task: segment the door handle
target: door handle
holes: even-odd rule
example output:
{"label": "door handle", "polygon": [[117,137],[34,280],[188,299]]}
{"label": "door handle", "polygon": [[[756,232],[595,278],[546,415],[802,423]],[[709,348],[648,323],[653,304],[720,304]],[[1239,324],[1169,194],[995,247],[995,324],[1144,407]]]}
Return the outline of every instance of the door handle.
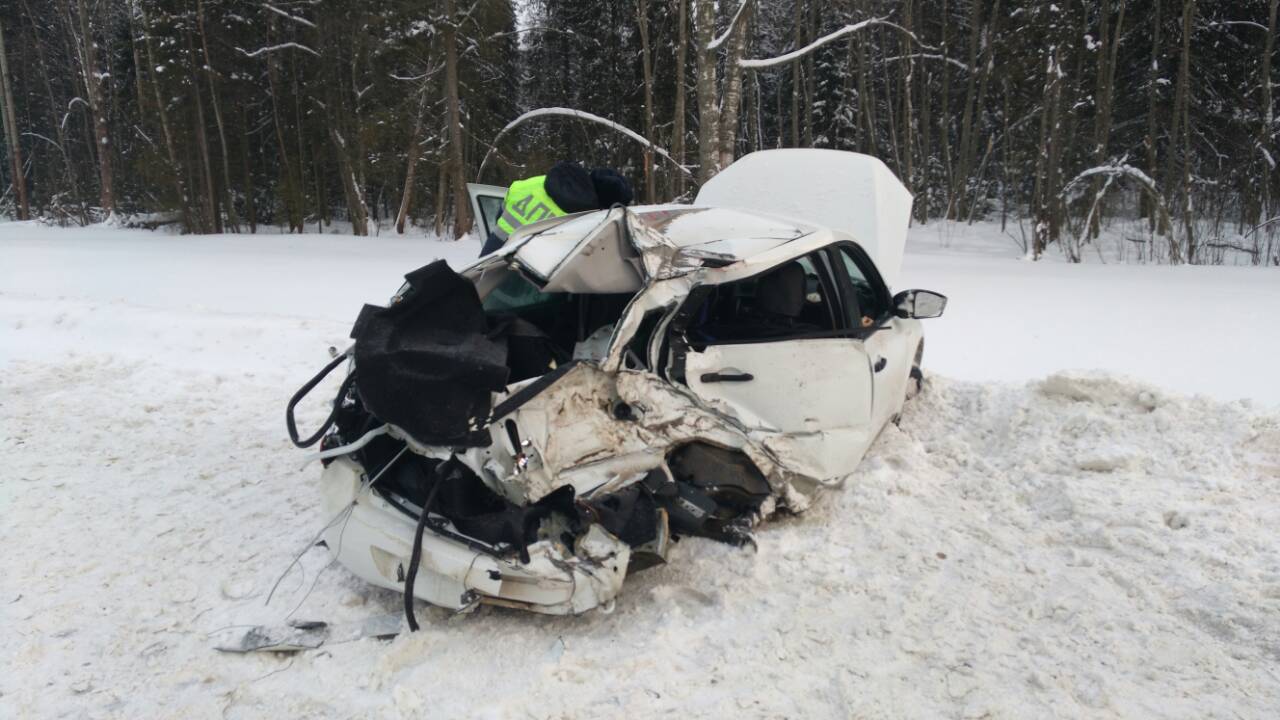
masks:
{"label": "door handle", "polygon": [[730,382],[748,382],[754,379],[753,374],[740,372],[732,373],[713,372],[703,374],[699,377],[702,383]]}
{"label": "door handle", "polygon": [[873,367],[874,372],[878,373],[885,369],[887,365],[887,358],[881,357],[875,363]]}

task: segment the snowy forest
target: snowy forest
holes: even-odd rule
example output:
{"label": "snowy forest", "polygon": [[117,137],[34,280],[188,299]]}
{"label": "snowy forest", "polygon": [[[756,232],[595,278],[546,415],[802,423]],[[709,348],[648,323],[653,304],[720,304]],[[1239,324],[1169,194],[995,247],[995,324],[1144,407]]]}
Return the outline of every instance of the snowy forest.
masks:
{"label": "snowy forest", "polygon": [[763,148],[812,147],[852,150],[880,156],[915,194],[915,222],[993,220],[1021,226],[1030,256],[1056,251],[1076,260],[1105,228],[1122,222],[1137,253],[1150,262],[1219,263],[1225,253],[1245,254],[1253,264],[1280,264],[1280,200],[1273,73],[1278,0],[679,0],[9,0],[0,6],[0,63],[4,121],[1,214],[68,224],[108,221],[147,226],[171,225],[189,233],[314,232],[337,222],[359,235],[424,229],[449,238],[472,229],[465,183],[506,184],[566,158],[621,169],[644,202],[689,201],[698,185],[737,157]]}

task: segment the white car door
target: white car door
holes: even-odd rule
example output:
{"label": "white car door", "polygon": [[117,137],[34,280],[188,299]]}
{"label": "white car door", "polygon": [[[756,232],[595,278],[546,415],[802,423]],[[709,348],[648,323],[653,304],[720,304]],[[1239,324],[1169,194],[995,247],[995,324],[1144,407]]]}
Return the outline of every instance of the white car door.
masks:
{"label": "white car door", "polygon": [[[756,277],[703,289],[691,302],[680,330],[683,376],[688,387],[708,404],[739,420],[750,429],[779,434],[765,442],[810,466],[815,475],[832,479],[853,471],[874,438],[870,360],[862,340],[852,337],[839,304],[834,280],[820,252],[782,264]],[[795,284],[799,273],[803,284]]]}
{"label": "white car door", "polygon": [[471,202],[472,211],[477,224],[477,228],[482,231],[482,239],[495,229],[497,220],[501,213],[507,188],[499,186],[468,183],[467,189]]}
{"label": "white car door", "polygon": [[873,393],[872,424],[876,432],[900,412],[905,395],[914,352],[902,320],[895,316],[890,295],[870,258],[853,243],[842,243],[831,248],[836,275],[850,323],[861,327],[872,370]]}

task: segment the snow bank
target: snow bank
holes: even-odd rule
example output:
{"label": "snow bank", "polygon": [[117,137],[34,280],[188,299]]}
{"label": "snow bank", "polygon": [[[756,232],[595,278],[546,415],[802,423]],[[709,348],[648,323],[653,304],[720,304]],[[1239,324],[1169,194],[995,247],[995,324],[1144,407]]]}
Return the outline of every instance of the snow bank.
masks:
{"label": "snow bank", "polygon": [[479,256],[478,241],[446,242],[415,236],[286,235],[267,233],[252,235],[175,236],[141,230],[53,228],[31,223],[0,223],[0,364],[17,359],[59,359],[85,352],[100,352],[210,370],[275,370],[298,379],[299,369],[322,363],[327,346],[345,346],[350,327],[364,302],[383,304],[397,290],[405,273],[440,257],[461,268]]}
{"label": "snow bank", "polygon": [[1271,670],[1280,658],[1280,554],[1273,537],[1280,520],[1280,419],[1203,399],[1166,398],[1152,388],[1116,380],[1059,376],[1023,388],[936,380],[876,446],[857,477],[803,515],[764,527],[756,553],[692,539],[675,546],[671,565],[631,577],[614,613],[559,620],[488,608],[469,618],[426,611],[423,632],[389,642],[361,641],[293,658],[215,654],[207,634],[230,625],[294,617],[340,620],[397,611],[400,596],[363,585],[314,551],[285,580],[271,607],[261,605],[276,576],[317,527],[312,472],[300,472],[279,427],[280,406],[291,388],[275,378],[212,374],[102,357],[52,365],[15,364],[4,377],[5,547],[0,707],[6,717],[167,715],[249,717],[437,716],[634,718],[671,714],[694,717],[966,716],[1264,717],[1280,703],[1280,683]]}
{"label": "snow bank", "polygon": [[1274,360],[1280,356],[1280,272],[1276,268],[1099,264],[1096,257],[1086,254],[1087,264],[1069,264],[1058,259],[1035,262],[1026,261],[1013,239],[1000,233],[998,223],[984,223],[969,227],[947,223],[913,227],[898,289],[914,287],[936,290],[950,296],[945,316],[927,324],[925,363],[937,373],[972,380],[1032,380],[1062,369],[1104,369],[1145,380],[1180,392],[1205,394],[1223,400],[1247,399],[1280,408],[1280,373]]}
{"label": "snow bank", "polygon": [[[222,655],[211,650],[211,636],[229,625],[305,618],[348,621],[398,609],[401,596],[365,586],[312,550],[264,607],[267,590],[319,526],[314,468],[302,472],[281,428],[284,401],[345,333],[362,300],[384,301],[404,271],[442,253],[460,260],[476,249],[417,241],[313,238],[160,238],[142,233],[52,233],[0,226],[0,606],[0,717],[640,717],[1271,717],[1280,703],[1280,549],[1280,415],[1242,402],[1221,402],[1099,372],[1043,372],[1045,342],[1064,349],[1092,327],[1066,318],[1111,311],[1110,268],[1090,267],[1070,282],[1006,260],[908,254],[907,269],[953,297],[946,324],[931,325],[926,364],[984,370],[964,353],[1012,354],[987,372],[1036,376],[1031,382],[970,382],[934,376],[925,394],[877,442],[857,476],[803,514],[762,527],[755,553],[692,538],[674,546],[670,565],[632,576],[613,614],[556,619],[488,608],[468,618],[420,610],[424,631],[389,642],[360,641],[294,657]],[[1056,332],[990,345],[994,312],[1007,297],[982,285],[998,281],[1035,289],[1036,305],[1013,303],[1013,317],[1056,323]],[[1240,297],[1269,298],[1248,277],[1209,272],[1185,275],[1222,320]],[[1147,318],[1097,356],[1115,368],[1137,345],[1182,342]],[[1182,352],[1164,361],[1193,370],[1202,356]],[[309,428],[324,415],[318,402],[299,418]],[[1086,281],[1094,292],[1062,294]]]}

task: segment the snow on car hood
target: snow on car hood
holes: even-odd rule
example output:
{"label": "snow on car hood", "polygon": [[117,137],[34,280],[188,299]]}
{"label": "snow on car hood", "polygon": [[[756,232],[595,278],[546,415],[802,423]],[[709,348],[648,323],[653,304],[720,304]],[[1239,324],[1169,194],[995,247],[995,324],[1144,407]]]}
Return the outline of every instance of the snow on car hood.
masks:
{"label": "snow on car hood", "polygon": [[755,152],[741,158],[703,185],[695,200],[695,205],[722,208],[741,208],[793,218],[850,234],[870,255],[889,287],[895,286],[900,272],[913,199],[911,194],[884,163],[872,156],[842,151],[814,149],[784,149]]}

